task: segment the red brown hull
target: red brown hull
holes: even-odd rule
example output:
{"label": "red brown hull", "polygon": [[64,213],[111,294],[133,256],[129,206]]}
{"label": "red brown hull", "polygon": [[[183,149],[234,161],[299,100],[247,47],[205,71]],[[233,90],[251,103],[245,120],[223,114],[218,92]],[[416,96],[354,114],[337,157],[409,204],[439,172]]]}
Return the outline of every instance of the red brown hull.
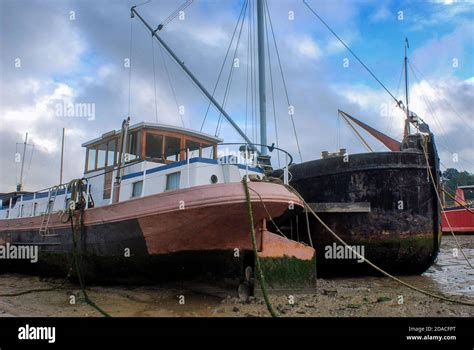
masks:
{"label": "red brown hull", "polygon": [[[464,234],[474,233],[474,214],[466,209],[462,207],[455,207],[455,208],[444,209],[442,216],[442,229],[443,233],[451,233],[450,225],[454,233],[466,233]],[[474,211],[473,207],[470,211]],[[449,220],[449,225],[447,224]]]}
{"label": "red brown hull", "polygon": [[[172,261],[176,271],[191,270],[202,265],[204,271],[221,268],[219,263],[222,257],[228,262],[241,266],[248,263],[253,255],[249,227],[246,200],[242,183],[232,183],[201,186],[173,191],[114,204],[85,210],[83,215],[84,225],[79,238],[78,249],[82,256],[90,258],[91,264],[111,276],[121,270],[130,275],[128,268],[132,266],[137,267],[134,272],[146,270],[139,266],[141,262],[153,260],[158,263],[146,269],[154,271],[166,261]],[[70,223],[62,223],[60,214],[53,214],[49,225],[51,236],[40,236],[39,231],[41,217],[0,220],[0,244],[31,245],[39,245],[39,264],[25,264],[41,273],[45,270],[37,268],[43,262],[55,262],[49,267],[56,269],[58,260],[64,269],[68,267],[64,257],[69,257],[73,249]],[[284,250],[287,256],[297,258],[314,256],[314,249],[291,241],[286,248],[281,240],[276,248],[273,242],[266,250],[260,225],[266,218],[282,216],[293,203],[295,209],[302,206],[301,201],[283,186],[278,184],[262,182],[249,182],[258,251],[272,257],[274,248],[276,257]],[[130,257],[124,257],[125,251],[130,252]],[[234,257],[237,249],[240,257]]]}

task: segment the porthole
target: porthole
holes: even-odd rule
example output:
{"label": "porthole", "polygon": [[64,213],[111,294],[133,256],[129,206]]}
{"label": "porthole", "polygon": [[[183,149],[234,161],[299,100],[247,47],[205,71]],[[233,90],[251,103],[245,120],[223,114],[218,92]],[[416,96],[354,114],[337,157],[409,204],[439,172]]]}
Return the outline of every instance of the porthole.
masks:
{"label": "porthole", "polygon": [[217,176],[213,174],[210,179],[211,181],[211,183],[216,184],[218,182],[218,178]]}

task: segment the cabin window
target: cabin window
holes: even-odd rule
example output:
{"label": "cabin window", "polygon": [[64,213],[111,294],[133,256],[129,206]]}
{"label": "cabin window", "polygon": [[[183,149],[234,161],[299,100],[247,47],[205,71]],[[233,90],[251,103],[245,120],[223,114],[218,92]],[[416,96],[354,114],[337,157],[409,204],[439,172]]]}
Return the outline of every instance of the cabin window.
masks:
{"label": "cabin window", "polygon": [[165,136],[165,159],[171,161],[177,161],[179,160],[181,140],[179,138],[171,137],[167,136],[166,138]]}
{"label": "cabin window", "polygon": [[189,158],[198,157],[199,157],[200,143],[195,141],[187,140],[186,141],[186,152],[190,151],[189,152]]}
{"label": "cabin window", "polygon": [[157,159],[162,159],[163,157],[163,136],[158,134],[146,133],[146,150],[145,154],[146,158]]}
{"label": "cabin window", "polygon": [[107,167],[115,165],[114,164],[115,159],[116,143],[116,139],[109,141],[107,147]]}
{"label": "cabin window", "polygon": [[180,181],[180,172],[176,172],[167,175],[166,188],[166,190],[172,190],[179,189]]}
{"label": "cabin window", "polygon": [[97,168],[101,168],[105,167],[106,161],[107,145],[106,143],[102,143],[98,146],[97,161]]}
{"label": "cabin window", "polygon": [[33,209],[32,216],[36,216],[37,208],[38,203],[36,201],[33,205]]}
{"label": "cabin window", "polygon": [[103,195],[103,199],[110,199],[111,197],[112,180],[114,171],[113,171],[111,167],[109,170],[108,168],[104,174],[104,178]]}
{"label": "cabin window", "polygon": [[140,154],[141,144],[140,145],[141,139],[141,132],[134,132],[129,135],[129,142],[127,146],[128,152],[126,155],[126,161],[132,161],[140,158]]}
{"label": "cabin window", "polygon": [[207,158],[213,159],[214,157],[214,146],[212,145],[203,144],[202,147],[202,157]]}
{"label": "cabin window", "polygon": [[139,197],[141,197],[143,189],[143,181],[136,181],[138,182],[134,182],[132,186],[132,198]]}
{"label": "cabin window", "polygon": [[7,210],[6,213],[6,218],[8,219],[9,218],[10,210]]}
{"label": "cabin window", "polygon": [[88,163],[87,170],[90,171],[94,170],[96,167],[96,149],[95,147],[93,148],[89,148],[88,151]]}

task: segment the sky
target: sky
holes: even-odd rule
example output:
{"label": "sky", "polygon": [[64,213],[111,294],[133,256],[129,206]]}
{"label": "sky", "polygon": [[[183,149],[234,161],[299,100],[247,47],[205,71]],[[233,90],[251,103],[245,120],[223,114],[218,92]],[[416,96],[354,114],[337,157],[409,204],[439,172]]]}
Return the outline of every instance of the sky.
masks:
{"label": "sky", "polygon": [[[209,102],[157,43],[138,20],[130,18],[130,7],[137,3],[127,0],[41,0],[0,0],[0,192],[12,191],[19,180],[20,167],[14,156],[21,152],[23,139],[28,132],[28,145],[25,160],[24,188],[29,191],[45,188],[59,183],[61,139],[62,128],[66,129],[64,181],[83,176],[85,151],[80,144],[119,127],[123,119],[130,115],[132,124],[145,121],[183,126],[212,134],[216,133],[227,142],[243,141],[227,121],[218,126],[219,112],[211,106],[203,124]],[[447,0],[396,1],[384,0],[306,0],[310,5],[366,64],[397,99],[404,99],[403,62],[405,38],[409,41],[409,107],[427,123],[435,134],[443,169],[451,167],[474,172],[474,2]],[[338,116],[338,108],[397,139],[402,137],[404,116],[387,93],[320,22],[300,0],[267,0],[269,14],[267,21],[268,37],[266,79],[268,142],[277,144],[300,161],[292,119],[294,123],[303,161],[319,159],[323,150],[334,151],[345,147],[350,154],[364,152],[364,148],[347,125]],[[229,46],[229,54],[215,93],[216,100],[223,103],[233,57],[240,63],[233,69],[224,108],[252,140],[260,141],[256,111],[252,117],[251,66],[251,33],[248,10],[255,7],[255,0],[232,0],[195,0],[184,12],[166,25],[159,34],[207,89],[212,93]],[[136,8],[154,29],[176,10],[183,1],[154,0]],[[374,150],[383,151],[385,147],[365,134]],[[243,24],[237,21],[243,8],[246,14]],[[288,100],[294,111],[292,118],[288,112]],[[280,75],[279,56],[285,84]],[[74,113],[66,113],[72,105]]]}

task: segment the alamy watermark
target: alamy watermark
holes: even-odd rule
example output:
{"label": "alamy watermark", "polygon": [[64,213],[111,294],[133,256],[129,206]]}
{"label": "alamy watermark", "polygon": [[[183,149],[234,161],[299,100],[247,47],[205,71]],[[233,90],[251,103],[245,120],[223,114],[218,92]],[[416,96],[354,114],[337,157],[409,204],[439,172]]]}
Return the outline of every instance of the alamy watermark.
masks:
{"label": "alamy watermark", "polygon": [[0,245],[0,260],[9,259],[30,260],[31,263],[36,263],[38,260],[38,245],[11,245],[9,242],[4,245]]}
{"label": "alamy watermark", "polygon": [[91,121],[95,120],[95,103],[68,103],[64,102],[58,103],[55,106],[55,113],[57,117],[70,117],[87,118],[87,120]]}
{"label": "alamy watermark", "polygon": [[218,151],[218,164],[231,164],[236,165],[241,164],[251,166],[255,166],[258,164],[257,159],[257,154],[250,149],[246,151],[233,151],[227,148]]}
{"label": "alamy watermark", "polygon": [[55,327],[41,327],[31,326],[27,324],[23,327],[19,327],[18,332],[18,340],[46,340],[50,343],[55,343],[56,336],[55,338],[56,331]]}
{"label": "alamy watermark", "polygon": [[346,245],[337,245],[336,243],[332,243],[334,244],[325,246],[325,259],[344,259],[348,260],[352,259],[357,260],[358,263],[361,263],[365,261],[365,247],[362,245],[344,246]]}

